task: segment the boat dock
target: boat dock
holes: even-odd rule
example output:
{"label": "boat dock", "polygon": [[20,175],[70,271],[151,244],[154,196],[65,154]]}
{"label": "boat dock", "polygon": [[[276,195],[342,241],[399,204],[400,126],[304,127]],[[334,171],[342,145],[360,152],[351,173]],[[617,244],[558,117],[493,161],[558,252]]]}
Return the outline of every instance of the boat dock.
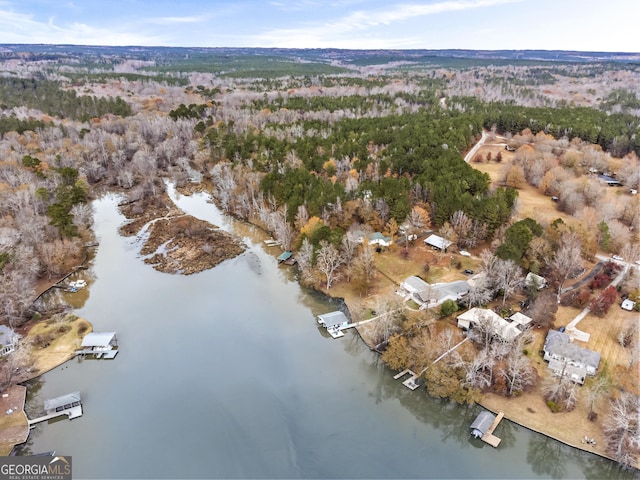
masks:
{"label": "boat dock", "polygon": [[405,375],[411,375],[406,379],[402,382],[403,385],[411,390],[418,389],[419,385],[416,381],[419,375],[415,373],[409,369],[406,369],[392,377],[396,380],[399,379]]}
{"label": "boat dock", "polygon": [[491,413],[487,411],[482,411],[476,418],[470,427],[472,430],[472,435],[490,445],[496,448],[500,445],[501,439],[492,434],[493,433],[504,416],[504,412],[499,412],[496,417]]}
{"label": "boat dock", "polygon": [[81,356],[93,356],[97,359],[103,358],[106,359],[114,359],[118,352],[118,346],[115,332],[93,332],[88,334],[84,337],[81,345],[82,349],[75,352],[76,355]]}
{"label": "boat dock", "polygon": [[486,432],[480,439],[487,443],[495,448],[497,448],[501,441],[501,439],[493,435],[494,430],[495,430],[504,416],[504,412],[499,412],[498,414],[489,428]]}
{"label": "boat dock", "polygon": [[53,399],[45,400],[44,405],[46,414],[31,420],[28,420],[29,428],[31,428],[35,425],[42,422],[65,415],[70,419],[74,419],[83,415],[80,392],[73,392]]}

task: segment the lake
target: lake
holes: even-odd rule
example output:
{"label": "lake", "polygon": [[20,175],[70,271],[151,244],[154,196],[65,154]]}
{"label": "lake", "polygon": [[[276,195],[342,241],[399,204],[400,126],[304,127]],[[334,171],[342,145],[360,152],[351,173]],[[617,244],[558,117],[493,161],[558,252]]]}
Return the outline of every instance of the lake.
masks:
{"label": "lake", "polygon": [[73,478],[633,478],[607,460],[571,448],[503,420],[496,432],[503,442],[497,450],[470,436],[469,426],[481,408],[456,406],[429,398],[423,389],[407,390],[352,331],[336,341],[317,327],[316,315],[337,309],[336,303],[298,286],[293,268],[277,264],[278,247],[265,247],[261,230],[222,216],[203,194],[180,196],[175,200],[183,210],[242,237],[248,246],[247,252],[208,271],[188,277],[158,273],[141,260],[136,239],[118,236],[117,229],[124,221],[112,196],[95,201],[95,230],[99,245],[88,271],[81,273],[90,285],[76,295],[55,290],[49,302],[58,298],[77,306],[77,314],[92,322],[96,331],[117,331],[121,351],[114,360],[74,360],[29,383],[28,414],[35,417],[45,399],[77,390],[83,395],[84,416],[71,421],[65,419],[36,427],[20,453],[27,454],[54,450],[60,455],[73,456]]}

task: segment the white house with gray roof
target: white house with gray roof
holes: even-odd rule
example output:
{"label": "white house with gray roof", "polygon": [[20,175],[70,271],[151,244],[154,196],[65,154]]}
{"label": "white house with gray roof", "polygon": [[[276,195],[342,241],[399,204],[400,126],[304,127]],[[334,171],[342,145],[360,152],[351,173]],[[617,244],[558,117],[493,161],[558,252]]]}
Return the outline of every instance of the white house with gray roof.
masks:
{"label": "white house with gray roof", "polygon": [[556,376],[566,376],[576,383],[583,384],[587,376],[594,376],[599,366],[601,356],[599,352],[593,351],[579,346],[573,343],[570,336],[565,333],[554,330],[549,330],[545,342],[543,349],[544,353],[544,360],[549,362],[549,367]]}
{"label": "white house with gray roof", "polygon": [[472,329],[474,325],[483,322],[490,322],[496,336],[505,341],[511,341],[520,335],[523,332],[518,328],[517,323],[511,322],[503,318],[492,310],[473,307],[457,317],[457,323],[458,327],[467,330]]}
{"label": "white house with gray roof", "polygon": [[432,308],[441,305],[444,301],[449,300],[457,301],[469,293],[470,287],[469,283],[465,281],[458,281],[447,283],[430,284],[416,276],[411,276],[402,282],[397,292],[398,295],[402,296],[405,300],[410,299],[414,301],[419,305],[421,309]]}

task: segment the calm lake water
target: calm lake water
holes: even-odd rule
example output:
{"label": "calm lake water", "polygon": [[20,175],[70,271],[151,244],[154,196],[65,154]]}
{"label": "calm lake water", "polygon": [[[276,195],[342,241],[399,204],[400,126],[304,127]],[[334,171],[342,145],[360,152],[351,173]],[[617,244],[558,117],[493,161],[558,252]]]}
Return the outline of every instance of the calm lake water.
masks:
{"label": "calm lake water", "polygon": [[81,390],[85,416],[72,421],[64,420],[35,427],[21,454],[55,450],[59,455],[72,455],[74,478],[583,478],[632,478],[608,461],[573,449],[504,420],[495,432],[503,440],[498,450],[470,437],[469,426],[481,408],[454,406],[428,398],[423,389],[409,391],[351,331],[342,339],[333,340],[317,328],[316,315],[337,309],[329,300],[299,287],[290,267],[279,266],[275,259],[281,250],[263,245],[264,233],[224,217],[201,194],[176,201],[183,210],[242,236],[249,247],[246,253],[209,271],[190,276],[160,274],[141,261],[135,239],[119,237],[117,231],[124,219],[117,211],[115,198],[107,197],[95,202],[95,230],[99,243],[91,269],[82,274],[90,286],[77,294],[54,293],[77,307],[77,314],[92,322],[96,331],[117,331],[121,351],[114,361],[74,360],[30,383],[28,410],[31,417],[38,413],[45,398]]}

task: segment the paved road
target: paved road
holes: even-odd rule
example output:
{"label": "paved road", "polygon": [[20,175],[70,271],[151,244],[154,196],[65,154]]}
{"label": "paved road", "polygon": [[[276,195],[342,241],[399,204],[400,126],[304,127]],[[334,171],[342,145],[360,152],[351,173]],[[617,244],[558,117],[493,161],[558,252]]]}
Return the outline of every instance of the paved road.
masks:
{"label": "paved road", "polygon": [[487,133],[483,130],[481,139],[478,142],[465,156],[464,159],[465,162],[469,163],[476,153],[482,146],[485,142],[488,137]]}

